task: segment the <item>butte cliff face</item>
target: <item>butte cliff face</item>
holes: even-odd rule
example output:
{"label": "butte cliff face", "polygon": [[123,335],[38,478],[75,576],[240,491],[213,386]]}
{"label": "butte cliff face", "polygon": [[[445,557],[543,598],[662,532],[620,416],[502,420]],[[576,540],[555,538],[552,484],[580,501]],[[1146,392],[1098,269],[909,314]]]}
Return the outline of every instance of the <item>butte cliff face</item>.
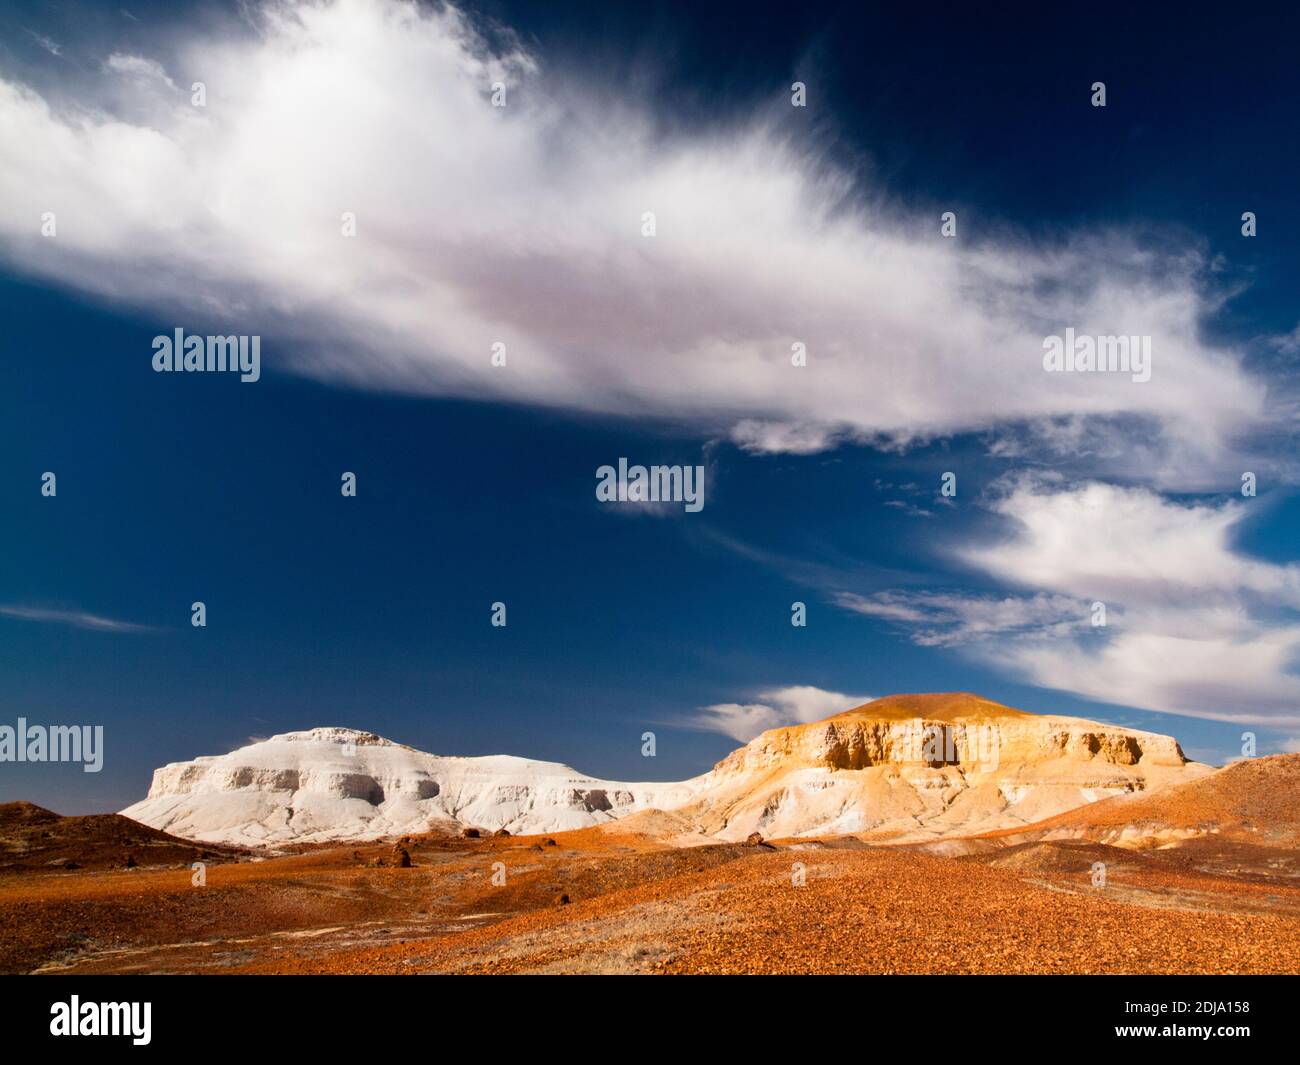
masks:
{"label": "butte cliff face", "polygon": [[250,845],[363,839],[463,826],[519,832],[544,832],[587,827],[651,809],[674,810],[673,824],[699,842],[743,839],[756,830],[769,838],[849,834],[875,840],[917,840],[1014,828],[1111,796],[1135,793],[1195,779],[1211,769],[1186,760],[1173,738],[1079,719],[1029,714],[966,693],[894,696],[870,703],[817,723],[769,730],[727,757],[705,775],[678,783],[619,783],[590,778],[563,765],[506,756],[463,758],[434,756],[354,729],[318,729],[276,736],[218,757],[204,757],[158,769],[147,798],[122,812],[137,821],[189,839]]}
{"label": "butte cliff face", "polygon": [[1143,791],[1203,775],[1210,768],[1188,761],[1173,738],[1074,718],[1030,714],[965,693],[895,696],[878,700],[817,723],[769,730],[721,761],[682,809],[706,834],[724,839],[743,839],[755,830],[768,837],[850,834],[901,842],[1022,825],[1110,796]]}

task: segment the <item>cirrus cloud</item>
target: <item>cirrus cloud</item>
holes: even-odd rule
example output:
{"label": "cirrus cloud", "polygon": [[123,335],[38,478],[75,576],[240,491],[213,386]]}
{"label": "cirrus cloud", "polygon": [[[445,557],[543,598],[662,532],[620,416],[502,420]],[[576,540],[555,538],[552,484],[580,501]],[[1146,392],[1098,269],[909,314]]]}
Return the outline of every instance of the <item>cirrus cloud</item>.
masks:
{"label": "cirrus cloud", "polygon": [[[11,266],[177,320],[181,315],[274,334],[267,363],[358,385],[422,393],[485,397],[688,423],[753,451],[815,452],[847,439],[889,445],[995,425],[1128,415],[1143,422],[1175,479],[1268,415],[1268,393],[1233,353],[1202,342],[1198,323],[1214,307],[1204,260],[1191,248],[1158,254],[1121,230],[1035,242],[1004,228],[994,240],[943,239],[936,217],[899,208],[840,168],[785,97],[731,122],[671,131],[632,94],[547,65],[498,27],[490,42],[457,8],[339,0],[328,4],[274,3],[257,10],[252,31],[222,35],[204,26],[165,57],[112,53],[91,79],[45,95],[9,77],[0,81],[0,250]],[[1152,335],[1154,374],[1145,385],[1121,375],[1044,374],[1041,341],[1068,326],[1090,334]],[[206,83],[207,107],[191,105],[190,79]],[[54,211],[58,238],[39,236],[39,217]],[[489,365],[494,342],[507,344],[508,367]],[[793,343],[807,344],[808,366],[790,365]],[[356,213],[357,236],[340,235],[342,213]],[[505,85],[507,107],[491,106],[493,83]],[[654,212],[656,235],[641,236],[643,213]]]}

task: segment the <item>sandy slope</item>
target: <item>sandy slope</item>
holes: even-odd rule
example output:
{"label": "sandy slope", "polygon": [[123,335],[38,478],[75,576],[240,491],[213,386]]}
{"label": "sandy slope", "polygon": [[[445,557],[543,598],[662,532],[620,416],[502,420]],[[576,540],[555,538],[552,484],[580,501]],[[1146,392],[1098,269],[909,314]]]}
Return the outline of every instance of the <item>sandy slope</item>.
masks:
{"label": "sandy slope", "polygon": [[1018,839],[1084,839],[1133,848],[1164,847],[1208,836],[1265,847],[1293,849],[1300,845],[1300,754],[1283,754],[1239,761],[1193,781],[1178,783],[1152,793],[1121,796],[1062,813],[1019,830],[1008,829],[991,836]]}
{"label": "sandy slope", "polygon": [[389,846],[340,849],[211,868],[207,888],[191,888],[186,870],[51,874],[0,882],[0,968],[54,972],[413,973],[850,973],[1295,972],[1300,944],[1300,888],[1286,880],[1264,884],[1182,870],[1126,851],[1126,862],[1115,861],[1105,890],[1091,888],[1087,869],[1095,854],[1079,852],[1056,869],[991,867],[980,861],[938,858],[895,847],[748,847],[734,843],[667,849],[595,828],[556,835],[553,847],[536,837],[412,842],[413,867],[374,866]]}

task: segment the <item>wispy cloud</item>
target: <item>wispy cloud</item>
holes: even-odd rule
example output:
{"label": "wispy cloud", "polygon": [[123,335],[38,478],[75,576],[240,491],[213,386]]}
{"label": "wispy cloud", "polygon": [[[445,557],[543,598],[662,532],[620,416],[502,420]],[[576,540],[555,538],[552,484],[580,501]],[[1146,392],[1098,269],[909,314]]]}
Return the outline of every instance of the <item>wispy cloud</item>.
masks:
{"label": "wispy cloud", "polygon": [[[1006,597],[925,591],[890,591],[868,596],[839,594],[839,606],[904,627],[918,644],[960,647],[985,664],[1043,687],[1069,691],[1100,701],[1226,721],[1284,725],[1300,723],[1300,566],[1252,559],[1233,545],[1237,529],[1249,514],[1250,500],[1178,503],[1148,489],[1020,477],[990,505],[1006,522],[1010,534],[994,542],[962,547],[957,559],[1012,590]],[[1093,603],[1105,605],[1105,626],[1093,626]]]}
{"label": "wispy cloud", "polygon": [[105,61],[105,69],[121,76],[145,82],[155,82],[159,85],[175,91],[176,86],[161,64],[155,60],[123,53],[113,53]]}
{"label": "wispy cloud", "polygon": [[[1200,472],[1234,435],[1269,418],[1266,390],[1233,351],[1205,343],[1197,326],[1216,300],[1210,267],[1195,247],[1155,250],[1121,228],[1044,242],[1002,228],[995,240],[941,238],[939,218],[913,213],[836,165],[805,114],[782,95],[729,123],[669,132],[636,91],[549,65],[504,32],[487,41],[456,8],[344,0],[267,5],[255,33],[222,37],[200,25],[167,61],[203,77],[210,105],[194,108],[155,56],[119,55],[57,102],[10,80],[0,84],[0,243],[13,266],[147,307],[210,316],[279,316],[303,372],[413,392],[480,396],[683,421],[754,451],[809,453],[849,440],[891,444],[1010,423],[1131,416],[1147,423],[1160,477]],[[1152,335],[1154,378],[1143,386],[1121,375],[1043,374],[1042,338],[1067,326],[1092,334]],[[41,239],[35,219],[51,209],[59,215],[58,240]],[[508,367],[492,367],[488,354],[496,341],[508,345]],[[342,212],[356,212],[357,236],[340,236]],[[793,343],[806,344],[807,366],[791,365]],[[505,85],[506,107],[491,106],[492,84]],[[646,211],[656,218],[655,236],[641,235]],[[267,357],[286,366],[283,347]]]}
{"label": "wispy cloud", "polygon": [[62,49],[61,45],[50,37],[29,29],[27,32],[40,46],[51,54],[57,57],[62,55]]}
{"label": "wispy cloud", "polygon": [[78,610],[56,609],[10,604],[0,604],[0,616],[22,621],[60,625],[81,629],[106,632],[139,633],[157,631],[156,627],[138,624]]}
{"label": "wispy cloud", "polygon": [[757,694],[755,703],[725,703],[705,706],[675,723],[701,731],[721,732],[740,742],[747,742],[766,730],[788,725],[814,722],[871,701],[873,697],[849,695],[804,685],[785,687]]}
{"label": "wispy cloud", "polygon": [[1072,597],[1046,594],[996,597],[955,593],[889,591],[866,596],[843,592],[833,597],[836,604],[853,612],[902,624],[911,631],[913,641],[922,646],[954,646],[994,637],[1065,635],[1087,628],[1090,624],[1089,603]]}

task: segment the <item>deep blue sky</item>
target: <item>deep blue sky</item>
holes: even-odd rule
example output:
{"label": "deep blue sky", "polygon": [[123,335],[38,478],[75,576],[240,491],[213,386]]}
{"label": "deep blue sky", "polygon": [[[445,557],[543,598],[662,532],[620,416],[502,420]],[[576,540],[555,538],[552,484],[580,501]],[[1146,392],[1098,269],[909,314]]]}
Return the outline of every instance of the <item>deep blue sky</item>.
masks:
{"label": "deep blue sky", "polygon": [[[1007,471],[970,436],[891,455],[855,445],[812,456],[753,456],[682,427],[488,403],[399,396],[324,384],[290,373],[269,354],[257,386],[151,373],[149,342],[172,321],[13,271],[0,279],[0,499],[0,602],[89,612],[151,627],[149,632],[104,632],[0,616],[0,701],[4,719],[105,725],[105,771],[84,775],[77,766],[0,767],[0,800],[26,798],[68,813],[119,808],[143,795],[153,767],[280,731],[334,724],[365,728],[439,754],[513,753],[560,761],[609,779],[675,779],[701,772],[736,745],[729,737],[673,726],[677,716],[793,683],[852,693],[967,689],[1024,708],[1112,720],[1176,734],[1191,753],[1215,761],[1235,754],[1242,727],[1101,704],[1016,683],[952,650],[917,646],[882,622],[834,608],[820,574],[859,594],[932,582],[939,566],[886,485],[933,482],[956,462],[972,487]],[[699,125],[805,77],[837,152],[907,206],[959,210],[966,227],[1012,223],[1033,234],[1113,224],[1158,228],[1224,257],[1224,273],[1250,283],[1205,329],[1240,341],[1295,328],[1300,274],[1297,16],[1253,16],[1248,9],[1107,14],[1095,7],[958,12],[864,5],[691,5],[690,10],[549,2],[483,5],[548,56],[653,74],[661,113]],[[623,455],[654,462],[710,462],[702,515],[634,516],[595,503],[594,469]],[[11,6],[0,19],[5,68],[38,62],[24,28],[66,39],[77,34],[77,4]],[[1300,506],[1280,490],[1243,547],[1263,559],[1294,561]],[[959,503],[942,535],[947,542],[986,531],[989,516]],[[1108,82],[1107,111],[1076,106],[1094,79]],[[184,21],[186,10],[129,4],[142,20]],[[1260,238],[1243,242],[1238,217],[1246,208],[1260,214]],[[359,498],[340,498],[340,471],[359,473]],[[794,599],[810,604],[807,630],[788,624]],[[660,736],[654,763],[639,756],[645,728]],[[507,629],[488,625],[493,600],[509,604]],[[275,352],[277,324],[245,323]],[[58,472],[58,499],[39,495],[43,470]],[[207,629],[189,626],[191,601],[207,602]]]}

